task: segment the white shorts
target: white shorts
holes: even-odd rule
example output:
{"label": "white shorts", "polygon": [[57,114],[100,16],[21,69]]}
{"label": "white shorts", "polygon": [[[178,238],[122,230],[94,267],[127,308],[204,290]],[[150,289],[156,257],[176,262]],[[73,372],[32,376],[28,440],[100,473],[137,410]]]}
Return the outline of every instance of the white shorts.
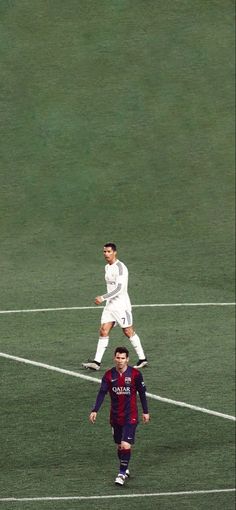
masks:
{"label": "white shorts", "polygon": [[107,310],[105,306],[101,318],[101,324],[107,323],[110,322],[115,322],[114,326],[118,325],[122,328],[124,328],[129,327],[133,325],[133,319],[131,310],[119,310],[115,311]]}

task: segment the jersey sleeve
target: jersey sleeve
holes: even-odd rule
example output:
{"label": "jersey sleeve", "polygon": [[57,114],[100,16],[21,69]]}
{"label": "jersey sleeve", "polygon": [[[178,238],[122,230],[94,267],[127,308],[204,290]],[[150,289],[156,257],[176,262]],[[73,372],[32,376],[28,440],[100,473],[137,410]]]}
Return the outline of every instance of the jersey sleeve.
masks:
{"label": "jersey sleeve", "polygon": [[136,377],[136,387],[137,391],[139,394],[140,400],[142,407],[143,412],[144,414],[148,414],[148,406],[146,394],[146,388],[141,372],[138,371],[138,373]]}
{"label": "jersey sleeve", "polygon": [[98,411],[100,408],[109,389],[107,374],[105,374],[102,379],[101,385],[97,395],[96,401],[92,409],[92,412],[98,412]]}

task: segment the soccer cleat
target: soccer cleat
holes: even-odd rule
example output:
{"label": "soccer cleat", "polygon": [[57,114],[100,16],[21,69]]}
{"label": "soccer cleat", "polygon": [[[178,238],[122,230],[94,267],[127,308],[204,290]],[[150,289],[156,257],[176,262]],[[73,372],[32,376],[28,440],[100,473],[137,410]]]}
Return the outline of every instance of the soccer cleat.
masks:
{"label": "soccer cleat", "polygon": [[144,367],[148,365],[148,362],[146,358],[145,359],[139,360],[135,366],[134,364],[134,368],[139,369]]}
{"label": "soccer cleat", "polygon": [[130,473],[129,469],[126,469],[125,476],[126,479],[130,477]]}
{"label": "soccer cleat", "polygon": [[82,363],[82,366],[87,369],[94,370],[96,371],[100,369],[100,363],[95,361],[89,361],[86,363]]}
{"label": "soccer cleat", "polygon": [[124,475],[120,473],[119,473],[116,478],[115,480],[115,484],[123,486],[125,482],[126,476],[127,475]]}

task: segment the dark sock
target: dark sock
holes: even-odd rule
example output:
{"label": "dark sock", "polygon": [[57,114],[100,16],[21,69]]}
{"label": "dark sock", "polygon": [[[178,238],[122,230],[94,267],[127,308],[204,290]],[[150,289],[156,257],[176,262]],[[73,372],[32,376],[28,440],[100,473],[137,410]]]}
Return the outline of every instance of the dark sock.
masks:
{"label": "dark sock", "polygon": [[129,463],[131,455],[131,447],[130,449],[126,449],[122,448],[123,449],[118,450],[118,456],[120,460],[120,472],[121,474],[125,474],[125,473],[128,468]]}

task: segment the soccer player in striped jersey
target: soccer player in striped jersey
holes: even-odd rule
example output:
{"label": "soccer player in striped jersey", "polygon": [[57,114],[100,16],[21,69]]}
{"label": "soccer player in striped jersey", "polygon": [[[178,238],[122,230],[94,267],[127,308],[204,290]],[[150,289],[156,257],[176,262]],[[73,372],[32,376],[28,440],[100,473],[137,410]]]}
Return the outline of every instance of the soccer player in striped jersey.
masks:
{"label": "soccer player in striped jersey", "polygon": [[104,374],[96,400],[89,417],[90,423],[95,423],[97,417],[97,413],[102,405],[105,395],[109,392],[111,401],[110,414],[110,423],[112,427],[114,441],[117,445],[117,453],[119,460],[119,472],[115,480],[116,485],[124,485],[125,481],[129,476],[129,463],[131,456],[131,447],[135,440],[135,433],[138,422],[137,391],[139,394],[143,412],[143,422],[146,423],[150,420],[146,395],[146,389],[141,372],[137,369],[128,365],[129,359],[129,351],[124,347],[117,347],[114,354],[114,358],[115,366],[109,370]]}
{"label": "soccer player in striped jersey", "polygon": [[83,368],[94,370],[99,370],[104,353],[109,343],[109,334],[112,328],[118,324],[122,329],[124,333],[129,339],[138,357],[138,361],[134,368],[142,368],[148,364],[139,336],[135,332],[133,326],[132,309],[130,299],[128,293],[128,270],[124,263],[117,259],[117,249],[115,243],[106,243],[103,248],[104,257],[107,263],[105,267],[105,279],[107,287],[107,292],[102,295],[95,298],[95,303],[98,305],[106,301],[106,303],[101,318],[100,334],[94,359],[82,364]]}

